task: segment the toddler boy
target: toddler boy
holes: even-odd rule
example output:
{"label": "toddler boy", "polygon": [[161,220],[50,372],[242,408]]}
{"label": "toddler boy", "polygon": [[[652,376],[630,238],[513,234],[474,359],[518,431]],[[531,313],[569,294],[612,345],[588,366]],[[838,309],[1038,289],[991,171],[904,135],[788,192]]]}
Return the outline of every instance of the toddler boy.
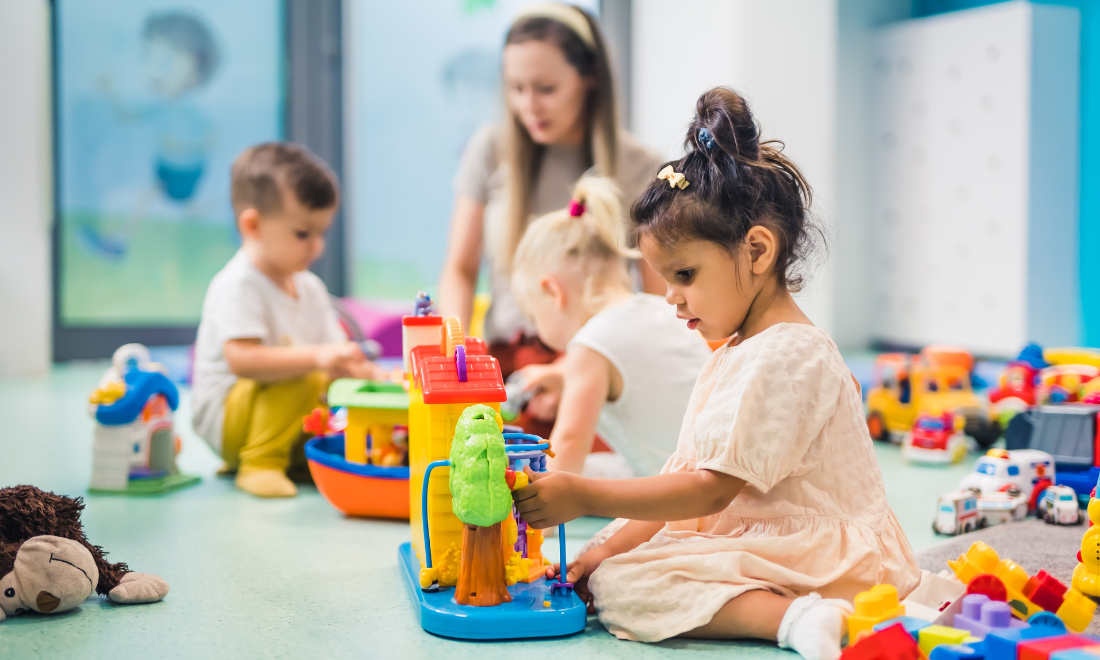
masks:
{"label": "toddler boy", "polygon": [[380,378],[384,376],[343,333],[324,283],[306,268],[323,253],[325,232],[331,223],[339,201],[337,182],[329,169],[305,149],[290,144],[266,143],[247,149],[234,162],[231,175],[231,197],[243,246],[210,283],[204,302],[195,350],[193,389],[193,428],[223,457],[228,472],[236,471],[236,487],[259,497],[293,497],[298,491],[286,472],[304,469],[302,418],[319,405],[332,377]]}

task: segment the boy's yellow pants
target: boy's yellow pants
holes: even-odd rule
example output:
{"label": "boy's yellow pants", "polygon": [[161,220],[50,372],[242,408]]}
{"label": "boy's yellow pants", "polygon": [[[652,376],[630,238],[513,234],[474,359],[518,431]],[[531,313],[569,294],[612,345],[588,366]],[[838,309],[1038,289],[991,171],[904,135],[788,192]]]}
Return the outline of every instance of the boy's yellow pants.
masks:
{"label": "boy's yellow pants", "polygon": [[[315,371],[300,377],[267,383],[242,378],[237,381],[226,397],[223,430],[222,456],[228,470],[247,469],[272,469],[285,470],[291,466],[292,452],[304,442],[303,419],[315,408],[323,405],[321,398],[330,383],[324,371]],[[298,450],[296,460],[305,465],[304,454]]]}

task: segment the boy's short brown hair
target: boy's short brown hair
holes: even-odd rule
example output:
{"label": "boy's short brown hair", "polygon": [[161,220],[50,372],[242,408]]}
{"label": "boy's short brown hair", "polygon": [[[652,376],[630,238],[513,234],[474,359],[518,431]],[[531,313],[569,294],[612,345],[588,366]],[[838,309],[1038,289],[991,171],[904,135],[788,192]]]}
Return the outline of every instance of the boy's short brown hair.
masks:
{"label": "boy's short brown hair", "polygon": [[311,210],[326,209],[334,206],[338,203],[339,191],[335,176],[325,163],[302,146],[278,142],[270,142],[248,148],[236,158],[231,170],[231,199],[235,215],[239,216],[245,209],[253,208],[265,215],[280,212],[283,207],[283,189],[292,191],[300,204]]}

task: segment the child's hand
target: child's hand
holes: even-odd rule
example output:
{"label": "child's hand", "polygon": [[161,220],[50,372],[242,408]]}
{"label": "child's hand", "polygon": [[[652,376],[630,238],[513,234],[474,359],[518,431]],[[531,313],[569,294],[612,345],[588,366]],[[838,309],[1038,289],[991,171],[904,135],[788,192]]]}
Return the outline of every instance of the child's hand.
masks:
{"label": "child's hand", "polygon": [[563,368],[560,360],[550,364],[539,364],[529,365],[519,370],[525,380],[525,391],[535,392],[527,404],[526,411],[536,419],[544,421],[551,421],[555,419],[560,402],[564,379]]}
{"label": "child's hand", "polygon": [[536,473],[526,466],[524,469],[529,479],[529,486],[513,491],[513,497],[517,510],[528,525],[536,529],[550,528],[588,514],[585,508],[586,498],[585,478],[566,472]]}
{"label": "child's hand", "polygon": [[340,342],[342,343],[326,344],[317,346],[316,359],[317,368],[328,371],[334,377],[352,377],[352,370],[369,363],[359,346],[352,342]]}
{"label": "child's hand", "polygon": [[[587,613],[595,614],[594,599],[588,587],[589,578],[604,560],[610,556],[604,543],[578,557],[574,562],[568,563],[565,582],[572,583],[575,591],[587,606]],[[546,579],[559,579],[560,564],[554,564],[546,570]]]}

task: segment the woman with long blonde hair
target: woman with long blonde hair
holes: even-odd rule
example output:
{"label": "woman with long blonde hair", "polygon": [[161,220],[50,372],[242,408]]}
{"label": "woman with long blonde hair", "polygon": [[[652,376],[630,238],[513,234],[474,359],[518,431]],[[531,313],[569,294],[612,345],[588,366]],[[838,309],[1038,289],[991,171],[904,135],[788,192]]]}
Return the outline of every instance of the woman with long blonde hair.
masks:
{"label": "woman with long blonde hair", "polygon": [[[526,364],[552,361],[556,355],[539,342],[534,327],[524,316],[512,294],[509,284],[517,245],[531,219],[567,205],[574,185],[586,171],[611,178],[621,192],[621,202],[628,206],[655,174],[660,160],[620,128],[608,51],[595,19],[577,7],[557,2],[530,6],[516,18],[505,39],[502,70],[506,112],[502,123],[484,127],[470,139],[455,179],[456,195],[448,250],[439,285],[440,312],[457,316],[469,327],[478,275],[483,257],[489,261],[492,304],[486,317],[485,338],[506,375]],[[643,289],[663,294],[661,279],[643,266],[634,268]],[[555,401],[541,403],[551,416]],[[537,408],[538,397],[528,409]]]}

